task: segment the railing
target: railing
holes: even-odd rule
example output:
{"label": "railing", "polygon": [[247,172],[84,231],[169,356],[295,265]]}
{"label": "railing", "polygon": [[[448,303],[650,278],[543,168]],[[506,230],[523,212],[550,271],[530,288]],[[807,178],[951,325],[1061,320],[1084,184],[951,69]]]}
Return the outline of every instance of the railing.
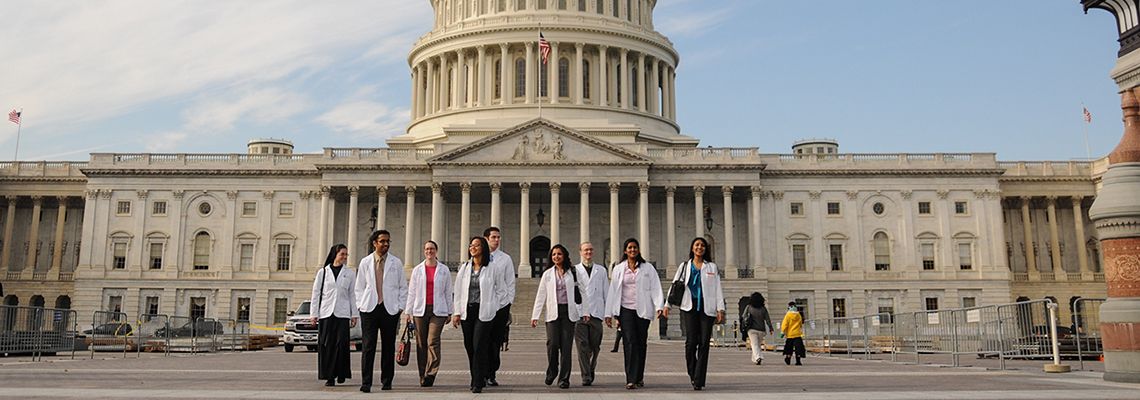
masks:
{"label": "railing", "polygon": [[92,153],[91,158],[91,164],[98,165],[127,166],[199,166],[222,165],[265,166],[287,165],[320,159],[323,155],[317,154],[226,154],[208,153],[204,154],[128,153]]}
{"label": "railing", "polygon": [[1072,343],[1066,346],[1066,341],[1061,340],[1061,352],[1071,351],[1075,347],[1076,356],[1079,361],[1079,369],[1084,370],[1084,360],[1086,356],[1096,359],[1103,354],[1103,348],[1100,327],[1099,310],[1105,299],[1082,298],[1074,301],[1072,305],[1072,323],[1071,327]]}
{"label": "railing", "polygon": [[1006,176],[1086,176],[1090,177],[1093,173],[1092,162],[1084,161],[1010,161],[998,163],[999,168],[1006,169]]}
{"label": "railing", "polygon": [[83,177],[83,173],[79,170],[87,166],[87,162],[69,161],[25,161],[15,162],[7,161],[5,162],[0,162],[0,176],[50,176],[54,177],[63,176]]}
{"label": "railing", "polygon": [[73,359],[75,355],[78,318],[74,310],[21,306],[0,306],[0,354],[30,354],[33,361],[41,360],[45,354],[55,354],[70,352]]}
{"label": "railing", "polygon": [[1040,272],[1040,280],[1043,281],[1055,281],[1055,276],[1054,272]]}
{"label": "railing", "polygon": [[90,326],[92,330],[83,332],[89,335],[86,339],[92,360],[96,351],[121,351],[125,359],[128,352],[137,344],[135,340],[135,330],[126,314],[119,312],[97,311],[93,312]]}
{"label": "railing", "polygon": [[751,279],[755,278],[754,268],[749,267],[741,267],[737,269],[738,273],[738,279]]}
{"label": "railing", "polygon": [[1015,282],[1025,282],[1029,281],[1029,274],[1026,272],[1016,272],[1012,273],[1012,280]]}

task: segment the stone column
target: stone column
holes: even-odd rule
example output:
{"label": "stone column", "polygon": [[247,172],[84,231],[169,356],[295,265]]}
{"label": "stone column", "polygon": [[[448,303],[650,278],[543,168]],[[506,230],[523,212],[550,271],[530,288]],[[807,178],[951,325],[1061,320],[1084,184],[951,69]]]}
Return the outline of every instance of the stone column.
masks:
{"label": "stone column", "polygon": [[735,243],[734,230],[734,221],[732,209],[732,199],[734,186],[723,186],[722,189],[723,196],[724,222],[725,231],[724,236],[724,268],[728,277],[733,278],[738,278],[739,273],[735,257],[734,247]]}
{"label": "stone column", "polygon": [[1026,258],[1027,271],[1028,275],[1032,281],[1036,281],[1040,280],[1040,272],[1037,268],[1034,249],[1035,249],[1032,228],[1032,223],[1030,219],[1030,208],[1029,210],[1030,201],[1030,197],[1021,197],[1021,213],[1023,225],[1023,231],[1024,247]]}
{"label": "stone column", "polygon": [[[386,199],[388,192],[388,186],[377,186],[376,189],[378,193],[378,200],[375,230],[386,229]],[[372,246],[370,242],[368,246]]]}
{"label": "stone column", "polygon": [[426,84],[427,88],[424,97],[424,108],[423,113],[425,116],[435,114],[436,110],[436,97],[437,91],[435,90],[437,77],[436,78],[434,63],[429,59],[424,62],[427,64]]}
{"label": "stone column", "polygon": [[327,186],[322,186],[320,189],[320,202],[321,200],[319,222],[318,254],[327,252],[330,247],[328,237],[328,216],[329,200],[331,188]]}
{"label": "stone column", "polygon": [[705,230],[703,217],[703,208],[704,210],[703,198],[705,187],[703,186],[693,186],[694,194],[694,202],[695,224],[695,237],[703,237],[705,234]]}
{"label": "stone column", "polygon": [[[500,46],[500,51],[501,61],[500,72],[501,104],[513,104],[513,90],[508,83],[512,81],[508,72],[512,64],[509,57],[509,49],[508,44],[502,43]],[[466,254],[466,245],[462,253]],[[467,241],[466,237],[463,241]]]}
{"label": "stone column", "polygon": [[416,248],[414,244],[415,240],[414,231],[415,225],[415,193],[417,188],[414,186],[405,186],[406,194],[405,238],[404,240],[405,244],[403,257],[404,261],[404,267],[407,271],[416,264],[412,263],[414,252]]}
{"label": "stone column", "polygon": [[648,198],[650,186],[648,182],[638,182],[639,196],[639,233],[640,249],[643,256],[648,260],[651,256],[651,241],[649,237],[649,202]]}
{"label": "stone column", "polygon": [[647,91],[645,77],[646,70],[645,65],[646,57],[645,53],[639,53],[638,59],[637,72],[638,92],[637,90],[638,102],[638,110],[645,113],[647,109],[646,105]]}
{"label": "stone column", "polygon": [[560,78],[559,63],[558,42],[551,42],[551,55],[548,61],[548,94],[551,104],[557,104],[560,96],[559,83]]}
{"label": "stone column", "polygon": [[607,54],[608,46],[598,46],[598,59],[596,63],[598,65],[599,71],[597,78],[599,89],[597,94],[598,104],[600,106],[607,106],[608,103],[607,98],[608,91],[607,84]]}
{"label": "stone column", "polygon": [[585,72],[583,69],[584,66],[583,61],[584,43],[575,43],[575,71],[573,74],[574,79],[572,83],[575,87],[571,90],[574,96],[574,104],[581,105],[584,103],[583,98],[583,77]]}
{"label": "stone column", "polygon": [[667,266],[671,268],[677,265],[676,252],[676,238],[675,203],[675,198],[676,186],[666,186],[666,225],[665,229],[666,237]]}
{"label": "stone column", "polygon": [[349,260],[358,259],[362,253],[358,253],[353,249],[359,249],[360,244],[357,242],[358,234],[358,220],[359,186],[348,186],[350,197],[349,196],[348,236],[347,240],[348,242]]}
{"label": "stone column", "polygon": [[38,252],[39,232],[42,209],[43,196],[32,196],[33,204],[33,209],[29,237],[29,242],[28,257],[25,261],[28,270],[35,272],[36,263],[38,260]]}
{"label": "stone column", "polygon": [[420,72],[418,64],[412,68],[411,81],[412,81],[411,90],[412,90],[411,97],[411,117],[413,121],[419,117],[418,103],[419,93],[419,84],[418,86]]}
{"label": "stone column", "polygon": [[[1108,300],[1099,308],[1105,361],[1104,379],[1110,381],[1140,383],[1140,260],[1140,198],[1135,194],[1140,193],[1140,105],[1136,98],[1138,87],[1123,87],[1122,104],[1125,131],[1123,139],[1108,157],[1110,165],[1102,180],[1102,188],[1089,212],[1101,241]],[[1127,61],[1122,57],[1117,66],[1119,84],[1140,67],[1136,61]]]}
{"label": "stone column", "polygon": [[433,182],[432,187],[431,229],[430,238],[438,244],[443,242],[443,214],[444,202],[442,194],[443,184],[439,182]]}
{"label": "stone column", "polygon": [[610,252],[611,256],[609,261],[613,263],[623,258],[620,248],[622,239],[619,236],[619,193],[621,184],[617,182],[609,182],[610,198],[610,211],[609,215],[610,235]]}
{"label": "stone column", "polygon": [[457,50],[456,81],[455,99],[454,103],[456,109],[460,109],[469,107],[468,70],[466,56],[466,50]]}
{"label": "stone column", "polygon": [[469,241],[471,237],[470,216],[470,202],[471,182],[463,182],[461,185],[461,210],[460,233],[459,260],[463,261],[467,261],[469,256],[468,249]]}
{"label": "stone column", "polygon": [[622,48],[620,51],[620,68],[619,70],[621,75],[619,80],[621,91],[620,100],[622,109],[629,109],[630,107],[632,94],[630,93],[631,89],[630,79],[631,77],[628,56],[628,49]]}
{"label": "stone column", "polygon": [[529,199],[531,183],[527,182],[519,182],[520,192],[520,248],[519,257],[518,276],[530,277],[530,251],[529,253],[530,238]]}
{"label": "stone column", "polygon": [[501,228],[501,194],[502,184],[497,182],[490,183],[491,195],[490,225],[492,226]]}
{"label": "stone column", "polygon": [[3,247],[0,251],[0,268],[4,271],[13,270],[10,268],[12,239],[14,230],[14,223],[16,208],[17,197],[10,195],[5,197],[7,204],[7,210],[4,228],[4,239]]}
{"label": "stone column", "polygon": [[58,196],[57,198],[59,205],[57,212],[57,217],[54,235],[54,245],[50,270],[58,274],[61,267],[65,223],[67,212],[67,197],[63,196]]}
{"label": "stone column", "polygon": [[579,182],[580,196],[580,243],[590,241],[589,194],[591,184],[588,182]]}
{"label": "stone column", "polygon": [[526,58],[525,62],[526,68],[525,77],[526,89],[525,87],[526,100],[526,104],[534,104],[536,95],[535,90],[536,87],[535,66],[534,42],[526,42]]}
{"label": "stone column", "polygon": [[487,76],[486,45],[481,45],[477,47],[477,60],[478,64],[477,71],[477,87],[475,91],[476,104],[477,108],[488,104],[487,100],[490,96],[487,95]]}
{"label": "stone column", "polygon": [[1073,209],[1076,239],[1076,251],[1078,256],[1079,266],[1079,270],[1082,275],[1082,280],[1092,280],[1092,272],[1089,267],[1087,252],[1085,245],[1087,239],[1085,234],[1084,219],[1082,204],[1083,198],[1075,195],[1072,199],[1072,207]]}
{"label": "stone column", "polygon": [[1047,196],[1047,213],[1049,221],[1050,237],[1051,265],[1054,275],[1054,280],[1063,280],[1067,278],[1067,274],[1063,267],[1063,263],[1061,257],[1058,226],[1057,225],[1056,200],[1056,196]]}
{"label": "stone column", "polygon": [[762,244],[761,237],[761,209],[760,209],[762,190],[762,186],[751,186],[751,193],[752,199],[749,219],[750,235],[750,254],[751,256],[750,265],[754,270],[754,272],[759,272],[761,261],[761,248]]}
{"label": "stone column", "polygon": [[[565,244],[561,242],[560,233],[560,192],[561,182],[550,182],[550,189],[551,201],[550,230],[551,228],[550,236],[552,244]],[[567,247],[572,249],[572,245]]]}

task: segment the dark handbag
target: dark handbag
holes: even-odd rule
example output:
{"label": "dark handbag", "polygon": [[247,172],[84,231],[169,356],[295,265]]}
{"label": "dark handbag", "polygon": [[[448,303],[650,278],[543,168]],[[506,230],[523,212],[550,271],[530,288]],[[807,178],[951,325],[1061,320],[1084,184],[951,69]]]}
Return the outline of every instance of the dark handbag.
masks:
{"label": "dark handbag", "polygon": [[744,312],[741,316],[740,327],[740,332],[742,337],[747,336],[749,330],[753,329],[752,324],[752,319],[750,311],[752,306],[749,306],[745,308]]}
{"label": "dark handbag", "polygon": [[[683,279],[673,281],[668,295],[667,302],[670,305],[677,306],[679,307],[681,305],[685,290],[685,283]],[[688,268],[688,263],[687,265],[683,268]],[[682,273],[682,277],[687,274]]]}
{"label": "dark handbag", "polygon": [[411,335],[414,333],[415,327],[414,323],[408,322],[403,330],[399,341],[395,358],[396,363],[401,366],[405,366],[409,365],[411,345]]}

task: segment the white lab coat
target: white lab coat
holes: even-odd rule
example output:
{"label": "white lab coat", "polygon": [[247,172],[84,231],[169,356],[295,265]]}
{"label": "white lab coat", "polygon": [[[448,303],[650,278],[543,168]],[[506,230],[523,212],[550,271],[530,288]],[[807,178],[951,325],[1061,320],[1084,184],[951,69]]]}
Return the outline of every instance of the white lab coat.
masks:
{"label": "white lab coat", "polygon": [[[636,310],[639,317],[643,319],[653,320],[657,311],[664,310],[664,298],[659,277],[653,265],[646,262],[640,264],[637,275]],[[616,264],[611,272],[611,279],[605,312],[607,317],[618,317],[622,306],[622,287],[628,260]]]}
{"label": "white lab coat", "polygon": [[[557,278],[556,268],[551,267],[544,272],[540,280],[536,295],[532,312],[532,320],[539,320],[541,312],[545,309],[546,315],[545,322],[551,322],[558,319]],[[577,322],[582,316],[575,302],[574,289],[580,286],[585,287],[584,275],[580,274],[578,278],[579,282],[575,282],[572,271],[567,270],[562,277],[566,292],[568,309],[568,317],[571,322]],[[579,289],[582,297],[582,307],[589,309],[591,302],[584,289]]]}
{"label": "white lab coat", "polygon": [[[516,269],[512,259],[509,255],[504,252],[500,249],[491,252],[491,260],[489,266],[495,268],[500,283],[496,286],[498,289],[496,293],[497,303],[496,310],[501,309],[506,306],[512,304],[516,296]],[[493,303],[483,303],[487,305]]]}
{"label": "white lab coat", "polygon": [[[408,288],[402,261],[389,252],[384,263],[383,302],[386,312],[390,315],[395,315],[401,311],[406,304]],[[374,258],[375,251],[361,260],[358,267],[355,291],[358,309],[363,312],[370,312],[382,301],[377,298],[376,290]]]}
{"label": "white lab coat", "polygon": [[[489,322],[493,320],[498,310],[496,307],[485,305],[496,305],[500,298],[496,295],[496,290],[500,283],[497,269],[489,266],[480,269],[479,280],[480,296],[479,300],[480,306],[478,320],[485,322]],[[453,308],[452,315],[459,315],[461,320],[467,320],[467,305],[469,301],[469,287],[471,278],[472,262],[467,260],[460,268],[455,279]]]}
{"label": "white lab coat", "polygon": [[351,318],[360,317],[356,306],[354,291],[355,272],[347,267],[342,267],[338,277],[334,275],[330,266],[326,266],[318,270],[313,282],[310,303],[310,310],[317,310],[317,318],[327,318],[333,316],[344,318]]}
{"label": "white lab coat", "polygon": [[[709,316],[715,317],[718,311],[725,311],[726,307],[718,267],[715,263],[705,261],[700,270],[702,274],[700,283],[704,305],[704,313]],[[690,277],[690,260],[679,265],[678,269],[673,281],[682,280],[685,284],[685,288],[680,307],[682,311],[691,312],[693,307],[692,294],[687,284]]]}
{"label": "white lab coat", "polygon": [[[437,263],[434,276],[433,297],[433,315],[443,317],[452,315],[453,297],[453,284],[449,267],[442,263]],[[422,262],[412,270],[410,279],[406,306],[405,310],[414,317],[424,317],[426,306],[426,262]]]}
{"label": "white lab coat", "polygon": [[582,296],[590,299],[590,303],[589,308],[585,307],[585,303],[579,306],[579,315],[589,315],[594,318],[603,318],[605,314],[606,301],[608,293],[609,279],[605,267],[598,264],[593,264],[592,269],[592,274],[586,272],[584,265],[580,263],[574,267],[578,270],[579,279],[584,282]]}

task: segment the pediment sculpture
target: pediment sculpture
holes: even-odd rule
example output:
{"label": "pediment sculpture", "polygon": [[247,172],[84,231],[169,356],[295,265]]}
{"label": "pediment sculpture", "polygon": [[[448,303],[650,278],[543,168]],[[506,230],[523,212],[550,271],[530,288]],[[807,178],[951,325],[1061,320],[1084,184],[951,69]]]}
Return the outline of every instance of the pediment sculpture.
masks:
{"label": "pediment sculpture", "polygon": [[563,141],[561,136],[555,133],[548,133],[538,129],[529,133],[521,135],[520,140],[516,146],[511,159],[515,161],[529,161],[533,160],[548,161],[560,161],[565,159],[563,152]]}

